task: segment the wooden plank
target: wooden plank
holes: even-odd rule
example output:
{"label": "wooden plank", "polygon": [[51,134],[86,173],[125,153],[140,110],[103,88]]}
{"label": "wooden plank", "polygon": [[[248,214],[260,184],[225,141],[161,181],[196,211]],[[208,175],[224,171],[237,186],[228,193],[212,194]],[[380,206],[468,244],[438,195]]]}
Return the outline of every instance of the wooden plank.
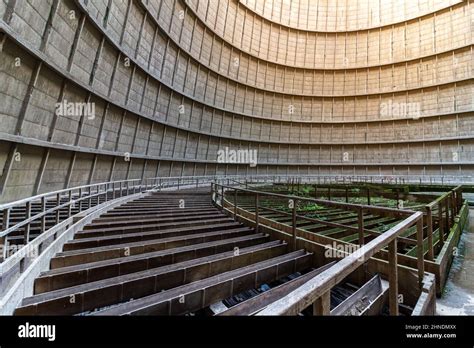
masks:
{"label": "wooden plank", "polygon": [[322,316],[326,316],[330,315],[330,290],[328,290],[313,303],[313,315]]}
{"label": "wooden plank", "polygon": [[[138,298],[186,284],[212,276],[257,262],[283,255],[286,248],[286,244],[267,243],[240,249],[240,253],[236,254],[233,250],[150,269],[88,283],[70,286],[71,278],[62,278],[68,281],[59,285],[57,279],[43,278],[42,288],[39,287],[40,283],[36,282],[36,290],[41,290],[41,294],[36,294],[23,300],[22,307],[18,308],[16,314],[32,314],[35,306],[40,306],[42,315],[61,314],[75,314],[92,309],[130,300],[132,298]],[[72,296],[76,296],[76,302],[71,304],[68,299]]]}
{"label": "wooden plank", "polygon": [[[382,291],[382,287],[380,275],[377,274],[350,296],[342,302],[331,311],[331,315],[359,315],[362,311],[357,310],[356,306],[363,301],[368,301],[369,304],[373,301],[380,295]],[[355,307],[355,311],[353,310]]]}
{"label": "wooden plank", "polygon": [[223,299],[236,294],[246,289],[257,287],[263,283],[275,280],[309,266],[312,254],[300,250],[232,271],[227,272],[166,291],[132,301],[107,309],[93,313],[93,315],[125,315],[160,314],[177,315],[187,313],[201,309]]}
{"label": "wooden plank", "polygon": [[318,298],[335,286],[367,260],[388,244],[396,239],[399,234],[407,229],[415,223],[418,219],[422,218],[422,212],[417,212],[398,224],[385,233],[366,244],[356,253],[351,254],[326,271],[312,279],[291,293],[270,305],[264,310],[257,315],[280,315],[285,314],[296,315],[313,303]]}
{"label": "wooden plank", "polygon": [[388,257],[389,267],[389,309],[391,315],[397,316],[399,312],[398,305],[398,281],[397,258],[397,241],[395,238],[389,245]]}
{"label": "wooden plank", "polygon": [[269,304],[286,295],[313,277],[321,273],[334,265],[337,261],[334,261],[307,273],[297,278],[291,280],[285,283],[275,287],[258,295],[236,305],[218,314],[224,316],[239,315],[237,316],[252,315],[262,310]]}

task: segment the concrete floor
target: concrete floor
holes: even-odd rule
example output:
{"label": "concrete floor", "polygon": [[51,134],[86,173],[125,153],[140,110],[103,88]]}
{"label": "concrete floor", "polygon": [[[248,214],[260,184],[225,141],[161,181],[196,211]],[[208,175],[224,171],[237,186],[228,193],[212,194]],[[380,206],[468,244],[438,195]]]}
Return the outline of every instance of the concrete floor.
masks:
{"label": "concrete floor", "polygon": [[469,216],[469,229],[464,231],[461,237],[458,247],[458,256],[454,259],[442,298],[437,300],[437,315],[474,315],[474,209],[470,209]]}

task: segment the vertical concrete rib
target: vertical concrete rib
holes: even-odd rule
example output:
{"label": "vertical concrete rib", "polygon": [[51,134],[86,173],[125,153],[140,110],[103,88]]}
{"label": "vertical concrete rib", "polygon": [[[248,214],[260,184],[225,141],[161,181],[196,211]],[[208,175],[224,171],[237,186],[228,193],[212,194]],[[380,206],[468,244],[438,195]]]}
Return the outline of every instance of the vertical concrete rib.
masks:
{"label": "vertical concrete rib", "polygon": [[34,188],[33,195],[37,195],[39,192],[43,178],[45,169],[50,155],[50,149],[45,149],[40,166],[39,173],[39,174],[36,179]]}
{"label": "vertical concrete rib", "polygon": [[39,77],[43,63],[42,61],[38,60],[30,78],[25,97],[24,97],[19,113],[19,115],[15,129],[15,135],[21,135],[22,130],[23,122],[27,113],[30,100],[33,93]]}
{"label": "vertical concrete rib", "polygon": [[76,30],[75,34],[71,48],[68,60],[67,71],[71,71],[72,66],[77,48],[82,32],[86,19],[86,15],[82,12],[79,20],[79,24]]}
{"label": "vertical concrete rib", "polygon": [[15,161],[15,156],[17,153],[18,146],[17,143],[11,143],[9,149],[8,153],[3,169],[2,174],[0,178],[0,194],[1,196],[4,192],[8,181],[9,176],[10,176],[14,161]]}

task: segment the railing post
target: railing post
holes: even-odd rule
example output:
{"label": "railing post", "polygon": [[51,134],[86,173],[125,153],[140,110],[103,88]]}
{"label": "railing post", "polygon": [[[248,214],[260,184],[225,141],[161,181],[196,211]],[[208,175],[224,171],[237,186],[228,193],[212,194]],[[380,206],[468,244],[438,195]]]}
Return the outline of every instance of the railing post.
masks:
{"label": "railing post", "polygon": [[416,225],[417,229],[417,264],[418,270],[419,286],[421,290],[424,274],[424,258],[423,237],[423,220],[422,215],[418,220]]}
{"label": "railing post", "polygon": [[91,208],[92,202],[91,193],[92,195],[92,189],[90,185],[88,188],[88,203],[87,207],[88,209]]}
{"label": "railing post", "polygon": [[313,303],[313,315],[318,316],[326,316],[330,315],[330,290],[326,292]]}
{"label": "railing post", "polygon": [[259,193],[256,193],[255,196],[255,232],[258,233],[259,229]]}
{"label": "railing post", "polygon": [[69,200],[68,209],[68,217],[71,217],[72,213],[72,189],[70,189],[68,195],[68,202]]}
{"label": "railing post", "polygon": [[426,206],[426,211],[427,231],[428,255],[427,253],[427,255],[428,259],[432,261],[434,258],[433,237],[433,228],[432,215],[432,211],[430,206]]}
{"label": "railing post", "polygon": [[441,201],[438,204],[438,209],[439,235],[439,239],[442,246],[444,243],[444,231],[443,212],[443,205]]}
{"label": "railing post", "polygon": [[235,187],[234,192],[234,221],[237,221],[237,190]]}
{"label": "railing post", "polygon": [[456,215],[456,211],[455,206],[456,206],[455,201],[455,194],[453,190],[450,195],[450,199],[451,215],[451,224],[454,225],[454,219]]}
{"label": "railing post", "polygon": [[221,184],[221,208],[223,211],[224,207],[224,186],[225,185]]}
{"label": "railing post", "polygon": [[297,247],[296,242],[296,226],[297,226],[296,222],[297,203],[297,199],[295,199],[293,200],[292,219],[292,249],[295,250],[296,250]]}
{"label": "railing post", "polygon": [[371,205],[370,194],[370,190],[371,189],[367,188],[367,204],[370,205]]}
{"label": "railing post", "polygon": [[199,178],[196,178],[196,188],[200,187],[199,186]]}
{"label": "railing post", "polygon": [[460,186],[457,190],[457,208],[458,212],[461,210],[463,202],[462,197],[462,186]]}
{"label": "railing post", "polygon": [[345,191],[345,202],[348,203],[349,202],[348,195],[348,189],[346,186]]}
{"label": "railing post", "polygon": [[[10,215],[11,209],[7,208],[3,210],[2,228],[2,232],[8,229],[10,225]],[[2,247],[1,253],[2,257],[2,260],[5,260],[7,257],[8,241],[8,237],[6,234],[4,237],[0,237],[0,247]]]}
{"label": "railing post", "polygon": [[[46,229],[46,214],[42,216],[41,221],[40,234],[44,232]],[[44,214],[46,210],[46,200],[45,196],[42,196],[41,199],[41,212]]]}
{"label": "railing post", "polygon": [[178,178],[177,183],[177,190],[179,190],[180,186],[180,178]]}
{"label": "railing post", "polygon": [[[28,223],[25,225],[24,234],[24,241],[25,245],[28,244],[30,235],[30,223]],[[29,201],[26,203],[25,210],[25,220],[29,219],[31,216],[31,201]]]}
{"label": "railing post", "polygon": [[450,226],[450,220],[449,203],[449,194],[445,199],[445,210],[446,216],[444,221],[446,226],[445,231],[448,235],[449,234]]}
{"label": "railing post", "polygon": [[83,192],[82,188],[83,187],[79,188],[79,212],[82,211],[82,196]]}
{"label": "railing post", "polygon": [[360,208],[358,210],[358,236],[359,246],[363,245],[365,241],[364,234],[364,227],[363,210],[364,209]]}
{"label": "railing post", "polygon": [[451,200],[451,196],[448,192],[448,194],[445,199],[446,209],[446,223],[447,228],[446,230],[448,234],[449,232],[451,221],[451,203],[450,205]]}
{"label": "railing post", "polygon": [[108,200],[108,189],[109,185],[110,184],[106,183],[104,185],[105,194],[104,192],[104,202],[107,202]]}
{"label": "railing post", "polygon": [[56,224],[58,224],[60,220],[60,209],[59,207],[61,203],[60,202],[60,196],[59,192],[56,196],[57,202],[56,219]]}
{"label": "railing post", "polygon": [[94,197],[92,197],[94,194],[95,186],[91,186],[90,189],[90,207],[93,207],[94,205]]}
{"label": "railing post", "polygon": [[451,209],[453,218],[453,222],[454,222],[454,218],[457,214],[456,208],[457,206],[456,190],[455,192],[454,188],[451,192]]}
{"label": "railing post", "polygon": [[389,279],[389,311],[390,315],[395,316],[399,316],[398,303],[398,281],[397,258],[397,240],[396,238],[391,242],[389,243],[388,250]]}

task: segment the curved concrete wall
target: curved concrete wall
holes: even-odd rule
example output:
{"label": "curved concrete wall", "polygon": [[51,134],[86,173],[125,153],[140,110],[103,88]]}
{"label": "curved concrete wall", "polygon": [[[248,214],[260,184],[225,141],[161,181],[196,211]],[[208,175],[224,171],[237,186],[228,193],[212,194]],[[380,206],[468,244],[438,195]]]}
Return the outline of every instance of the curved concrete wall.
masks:
{"label": "curved concrete wall", "polygon": [[[474,166],[473,1],[409,1],[401,8],[398,1],[391,4],[392,11],[371,1],[359,1],[356,9],[347,2],[295,1],[289,11],[280,0],[263,2],[228,0],[135,0],[80,0],[23,1],[5,0],[0,3],[1,33],[0,80],[0,138],[1,202],[65,187],[116,179],[174,175],[239,174],[378,174],[451,175],[472,173]],[[218,162],[218,151],[226,148],[258,150],[258,166]],[[59,103],[66,110],[71,103],[94,105],[93,116],[79,112],[58,112]],[[325,23],[302,17],[316,3],[318,18],[328,17]],[[299,14],[294,22],[295,3]]]}
{"label": "curved concrete wall", "polygon": [[359,0],[355,2],[348,0],[293,0],[289,1],[283,0],[240,0],[240,3],[261,16],[276,23],[296,29],[311,31],[352,31],[390,25],[424,16],[461,2],[463,0],[414,0],[410,1],[398,0],[387,1],[371,0]]}

